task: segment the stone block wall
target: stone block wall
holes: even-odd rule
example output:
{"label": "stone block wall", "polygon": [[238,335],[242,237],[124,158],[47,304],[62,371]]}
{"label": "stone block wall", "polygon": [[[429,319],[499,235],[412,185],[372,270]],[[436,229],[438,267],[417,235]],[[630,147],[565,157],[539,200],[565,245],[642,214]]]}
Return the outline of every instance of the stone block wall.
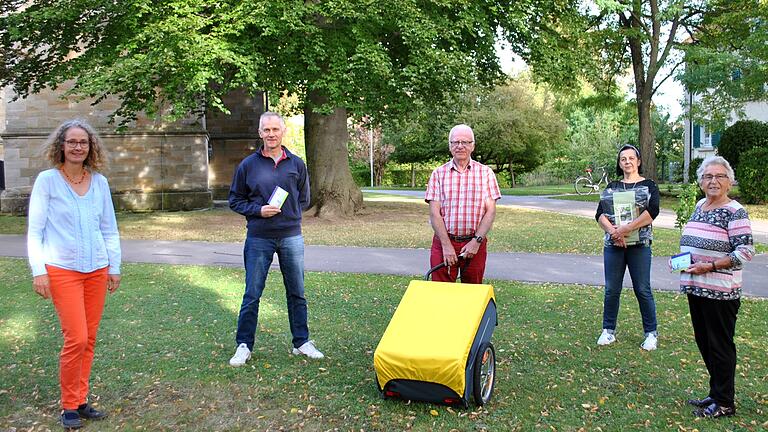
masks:
{"label": "stone block wall", "polygon": [[[19,212],[19,200],[28,195],[38,173],[50,166],[42,157],[40,150],[50,134],[60,123],[73,118],[82,118],[96,128],[110,156],[110,165],[104,172],[116,197],[133,197],[137,205],[126,204],[120,208],[138,209],[167,208],[166,203],[183,202],[183,209],[209,207],[212,203],[208,183],[208,135],[203,126],[203,122],[196,119],[185,119],[171,124],[141,117],[129,125],[125,131],[117,132],[114,125],[108,124],[108,115],[118,107],[117,100],[108,100],[92,107],[88,101],[76,102],[61,100],[60,93],[44,92],[10,103],[11,95],[7,88],[0,103],[4,108],[4,122],[0,123],[0,135],[5,161],[6,190],[3,194],[7,205],[0,196],[0,211]],[[185,194],[185,200],[167,200],[164,195],[172,192]]]}
{"label": "stone block wall", "polygon": [[214,199],[226,199],[234,172],[240,161],[253,152],[261,143],[258,133],[258,124],[260,115],[264,112],[263,94],[259,92],[254,96],[250,96],[246,91],[233,91],[222,99],[224,103],[230,111],[230,115],[217,112],[206,113],[206,129],[209,134],[211,153],[208,175],[209,183],[214,195]]}

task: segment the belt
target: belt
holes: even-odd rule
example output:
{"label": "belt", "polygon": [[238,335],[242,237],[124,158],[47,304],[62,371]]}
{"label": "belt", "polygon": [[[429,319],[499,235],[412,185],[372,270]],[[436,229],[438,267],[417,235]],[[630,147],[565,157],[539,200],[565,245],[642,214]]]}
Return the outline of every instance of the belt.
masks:
{"label": "belt", "polygon": [[467,242],[475,238],[475,235],[455,236],[457,235],[448,234],[449,238],[450,239],[454,241],[461,242]]}

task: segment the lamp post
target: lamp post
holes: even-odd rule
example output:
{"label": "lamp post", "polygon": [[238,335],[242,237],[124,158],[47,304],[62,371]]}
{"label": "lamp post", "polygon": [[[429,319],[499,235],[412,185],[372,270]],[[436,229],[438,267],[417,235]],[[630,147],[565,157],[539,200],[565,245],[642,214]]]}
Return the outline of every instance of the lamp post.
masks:
{"label": "lamp post", "polygon": [[370,183],[371,187],[374,187],[373,154],[373,131],[372,127],[370,128],[369,129],[369,144],[370,166]]}

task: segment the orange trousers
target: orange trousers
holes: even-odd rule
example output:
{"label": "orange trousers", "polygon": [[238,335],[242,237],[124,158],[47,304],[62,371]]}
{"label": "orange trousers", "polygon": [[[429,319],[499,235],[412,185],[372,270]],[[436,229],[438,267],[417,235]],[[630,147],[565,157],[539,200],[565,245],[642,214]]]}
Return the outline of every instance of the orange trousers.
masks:
{"label": "orange trousers", "polygon": [[104,306],[107,289],[108,271],[106,267],[87,274],[48,265],[47,269],[50,281],[51,296],[60,321],[64,341],[60,356],[60,373],[61,403],[63,409],[76,409],[80,405],[86,403],[89,390],[89,381],[97,333]]}

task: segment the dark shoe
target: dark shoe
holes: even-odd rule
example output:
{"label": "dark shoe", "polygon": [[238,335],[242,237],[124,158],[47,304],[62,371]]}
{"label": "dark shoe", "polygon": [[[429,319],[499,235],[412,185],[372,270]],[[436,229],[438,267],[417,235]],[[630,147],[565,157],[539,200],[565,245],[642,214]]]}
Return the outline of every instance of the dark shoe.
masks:
{"label": "dark shoe", "polygon": [[62,426],[66,429],[80,429],[83,425],[77,410],[64,410],[60,417],[60,422]]}
{"label": "dark shoe", "polygon": [[735,406],[725,407],[714,402],[705,408],[701,408],[694,411],[694,415],[698,417],[716,418],[721,417],[725,417],[732,416],[736,414]]}
{"label": "dark shoe", "polygon": [[709,406],[710,405],[715,402],[715,400],[708,396],[702,399],[691,399],[687,400],[687,404],[700,408],[704,408]]}
{"label": "dark shoe", "polygon": [[81,418],[92,420],[100,420],[108,416],[105,411],[101,411],[94,408],[88,404],[83,404],[78,407],[77,412]]}

